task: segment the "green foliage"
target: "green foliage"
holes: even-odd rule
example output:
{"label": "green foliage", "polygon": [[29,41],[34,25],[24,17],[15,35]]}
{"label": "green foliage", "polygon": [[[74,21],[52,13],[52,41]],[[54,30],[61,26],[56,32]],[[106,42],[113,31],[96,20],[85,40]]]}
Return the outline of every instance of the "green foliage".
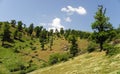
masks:
{"label": "green foliage", "polygon": [[87,48],[87,51],[90,53],[94,51],[95,51],[97,44],[96,44],[92,42],[90,42]]}
{"label": "green foliage", "polygon": [[39,37],[40,41],[42,50],[44,50],[44,46],[46,42],[47,38],[47,33],[46,29],[43,29],[43,31],[41,31],[40,38]]}
{"label": "green foliage", "polygon": [[50,61],[48,61],[50,65],[51,65],[55,64],[59,62],[59,58],[60,54],[59,53],[55,53],[55,54],[50,55],[49,60]]}
{"label": "green foliage", "polygon": [[28,33],[31,35],[33,31],[34,27],[33,23],[31,24],[30,24]]}
{"label": "green foliage", "polygon": [[23,25],[22,21],[18,21],[18,28],[17,26],[18,31],[22,31],[22,25]]}
{"label": "green foliage", "polygon": [[68,61],[68,60],[70,56],[70,54],[68,53],[62,53],[61,55],[60,53],[59,60],[60,61]]}
{"label": "green foliage", "polygon": [[99,6],[98,11],[97,10],[95,17],[94,15],[95,21],[96,22],[92,23],[92,26],[91,26],[94,31],[93,35],[93,39],[98,43],[100,44],[100,51],[103,50],[103,45],[106,40],[111,36],[108,36],[112,34],[109,34],[110,32],[113,28],[109,21],[109,18],[105,16],[106,10],[107,9],[103,10],[103,6]]}
{"label": "green foliage", "polygon": [[22,37],[22,33],[20,32],[18,32],[18,37],[20,41]]}
{"label": "green foliage", "polygon": [[53,42],[53,35],[50,39],[50,50],[52,50]]}
{"label": "green foliage", "polygon": [[12,27],[15,27],[16,23],[16,21],[15,20],[11,20]]}
{"label": "green foliage", "polygon": [[48,63],[51,65],[55,64],[59,62],[66,61],[69,59],[69,54],[67,53],[59,54],[61,53],[55,53],[51,55],[50,55]]}
{"label": "green foliage", "polygon": [[44,50],[45,40],[44,38],[40,38],[40,41],[42,50]]}
{"label": "green foliage", "polygon": [[35,49],[37,48],[32,46],[31,49],[33,50],[37,50]]}
{"label": "green foliage", "polygon": [[17,38],[18,34],[18,30],[15,30],[13,34],[15,40]]}
{"label": "green foliage", "polygon": [[11,33],[9,29],[10,28],[8,23],[6,21],[4,24],[4,28],[2,38],[2,45],[4,45],[4,41],[8,41],[9,42],[11,40],[10,35],[11,37],[10,33]]}
{"label": "green foliage", "polygon": [[43,26],[38,27],[40,26],[36,26],[34,30],[36,34],[36,37],[39,37],[41,32],[43,28]]}
{"label": "green foliage", "polygon": [[63,35],[64,33],[64,29],[62,27],[60,30],[60,34]]}
{"label": "green foliage", "polygon": [[59,37],[60,37],[60,34],[57,28],[55,31],[56,36]]}
{"label": "green foliage", "polygon": [[107,55],[111,56],[116,54],[120,51],[117,50],[118,48],[112,45],[108,44],[104,44],[104,50],[106,51],[106,55]]}
{"label": "green foliage", "polygon": [[76,42],[77,41],[75,37],[76,36],[71,36],[70,43],[71,41],[70,53],[72,56],[73,57],[77,55],[78,51],[78,46]]}

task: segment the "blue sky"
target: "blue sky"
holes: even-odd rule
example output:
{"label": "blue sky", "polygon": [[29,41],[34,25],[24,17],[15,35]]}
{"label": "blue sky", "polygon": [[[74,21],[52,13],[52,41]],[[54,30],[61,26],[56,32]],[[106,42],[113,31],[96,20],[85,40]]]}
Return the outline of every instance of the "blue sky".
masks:
{"label": "blue sky", "polygon": [[21,20],[24,24],[25,23],[28,27],[30,23],[34,23],[35,27],[37,25],[42,25],[48,29],[51,29],[58,28],[58,29],[62,27],[66,29],[70,28],[73,29],[87,31],[92,31],[91,28],[91,23],[95,21],[94,20],[93,15],[94,17],[96,10],[97,12],[98,5],[100,5],[102,4],[106,9],[107,7],[107,11],[106,15],[110,17],[110,21],[113,25],[115,28],[119,26],[120,22],[120,4],[120,0],[0,0],[0,21],[9,21],[13,19],[15,19],[17,21]]}

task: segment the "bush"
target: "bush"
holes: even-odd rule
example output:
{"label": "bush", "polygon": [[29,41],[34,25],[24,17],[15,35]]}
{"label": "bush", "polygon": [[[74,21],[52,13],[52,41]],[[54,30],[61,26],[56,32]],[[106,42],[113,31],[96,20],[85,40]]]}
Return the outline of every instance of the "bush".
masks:
{"label": "bush", "polygon": [[60,54],[59,53],[55,53],[55,54],[50,55],[49,60],[49,64],[51,65],[55,64],[59,62],[59,58]]}
{"label": "bush", "polygon": [[59,54],[61,53],[55,53],[51,55],[50,55],[48,63],[51,65],[55,64],[59,62],[66,61],[69,59],[69,54],[67,53]]}
{"label": "bush", "polygon": [[48,63],[47,62],[43,62],[40,67],[41,68],[47,67],[48,65]]}
{"label": "bush", "polygon": [[106,55],[112,56],[113,55],[117,53],[117,48],[115,46],[108,44],[104,44],[103,47],[104,47],[104,51],[106,51]]}
{"label": "bush", "polygon": [[14,72],[18,71],[26,69],[25,68],[25,66],[23,64],[19,63],[17,63],[16,66],[14,66],[9,68],[10,72]]}
{"label": "bush", "polygon": [[32,47],[31,45],[31,49],[34,50],[36,50],[36,47]]}
{"label": "bush", "polygon": [[64,53],[59,56],[59,61],[68,61],[68,60],[70,56],[68,53]]}
{"label": "bush", "polygon": [[92,42],[88,45],[87,50],[89,53],[90,53],[94,51],[95,51],[97,44],[96,44]]}

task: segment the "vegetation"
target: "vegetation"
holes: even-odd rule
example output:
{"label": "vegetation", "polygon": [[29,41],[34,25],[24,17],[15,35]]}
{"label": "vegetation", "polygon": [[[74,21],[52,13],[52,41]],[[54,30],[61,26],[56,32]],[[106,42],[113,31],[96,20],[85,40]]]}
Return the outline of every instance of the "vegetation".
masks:
{"label": "vegetation", "polygon": [[[99,6],[98,11],[96,13],[95,18],[94,16],[95,20],[95,21],[92,25],[92,29],[94,30],[93,37],[96,42],[100,44],[100,51],[104,50],[103,49],[103,45],[108,38],[112,35],[112,34],[109,32],[113,30],[113,28],[110,22],[109,23],[109,18],[105,16],[106,10],[107,9],[103,10],[103,6]],[[114,32],[113,33],[114,35]]]}
{"label": "vegetation", "polygon": [[[97,63],[99,59],[100,63],[99,64],[104,64],[104,61],[108,60],[109,63],[105,63],[104,67],[110,71],[111,70],[106,67],[106,64],[111,64],[111,59],[117,62],[117,63],[120,62],[115,60],[119,60],[118,59],[114,59],[111,57],[117,57],[116,55],[120,56],[119,55],[120,51],[119,49],[120,45],[120,27],[116,28],[118,29],[113,28],[113,27],[109,21],[109,18],[105,16],[106,12],[106,9],[104,10],[103,6],[99,6],[94,18],[95,18],[95,22],[91,25],[93,32],[86,32],[72,29],[68,29],[64,30],[64,28],[59,29],[61,30],[56,29],[55,31],[52,29],[49,31],[42,26],[36,26],[35,27],[33,23],[31,23],[28,28],[22,21],[11,20],[10,22],[0,22],[0,68],[0,73],[3,74],[25,74],[27,73],[43,67],[50,66],[61,62],[65,62],[68,63],[66,61],[74,63],[80,65],[74,65],[81,69],[78,73],[85,73],[81,71],[92,67],[93,68],[90,63],[94,64],[96,63],[92,61],[97,61]],[[64,71],[59,73],[63,74],[65,74],[63,73],[71,70],[72,71],[73,70],[70,66],[72,64],[67,64],[67,67],[65,66],[66,70],[59,68],[59,69]],[[99,73],[97,72],[100,71],[102,72],[100,73],[109,72],[105,70],[100,68],[100,70],[95,70],[95,73]],[[76,55],[80,61],[76,60],[78,62],[71,61],[73,57],[77,58]],[[92,69],[91,69],[87,72],[89,73],[93,73]],[[98,50],[102,51],[103,52],[98,52]],[[43,70],[39,72],[43,73]],[[105,56],[105,52],[106,54],[108,56]],[[73,66],[73,68],[75,68],[76,69],[77,68]],[[70,67],[70,68],[69,70],[68,67]],[[84,67],[84,68],[81,67],[85,66]],[[47,73],[47,71],[44,72]],[[87,61],[89,60],[90,62]],[[98,64],[96,65],[99,66]],[[103,70],[104,72],[101,71]]]}
{"label": "vegetation", "polygon": [[70,40],[71,42],[70,53],[72,56],[72,57],[76,56],[76,55],[78,52],[78,46],[76,42],[76,39],[73,35]]}

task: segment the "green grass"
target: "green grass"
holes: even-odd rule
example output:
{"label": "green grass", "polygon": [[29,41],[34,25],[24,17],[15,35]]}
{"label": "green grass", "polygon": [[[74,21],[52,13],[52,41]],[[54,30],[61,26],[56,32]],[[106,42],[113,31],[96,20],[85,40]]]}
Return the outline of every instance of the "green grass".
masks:
{"label": "green grass", "polygon": [[105,53],[106,52],[94,52],[89,54],[87,53],[74,58],[73,61],[71,58],[71,60],[64,63],[60,63],[52,66],[51,67],[47,67],[39,70],[37,70],[28,74],[119,74],[120,72],[120,54],[110,57],[106,56]]}

